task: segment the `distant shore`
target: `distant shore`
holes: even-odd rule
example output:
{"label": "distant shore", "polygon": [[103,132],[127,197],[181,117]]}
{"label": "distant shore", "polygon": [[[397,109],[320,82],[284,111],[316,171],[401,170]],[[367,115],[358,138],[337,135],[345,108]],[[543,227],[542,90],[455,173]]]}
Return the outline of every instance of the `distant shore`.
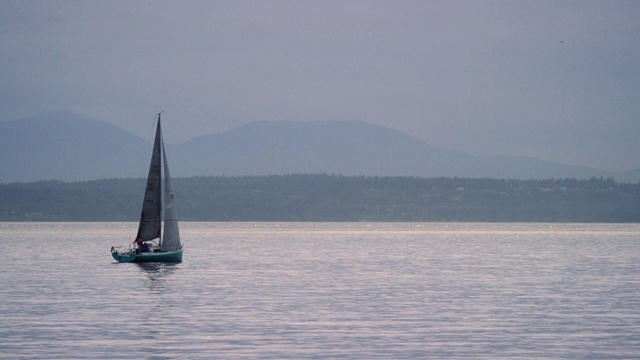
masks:
{"label": "distant shore", "polygon": [[[593,178],[586,180],[566,179],[525,180],[349,176],[318,174],[295,174],[289,175],[227,177],[202,177],[180,178],[174,180],[179,218],[185,221],[252,221],[351,222],[355,221],[412,222],[424,221],[483,222],[640,222],[640,184],[618,183],[611,179]],[[0,184],[0,221],[138,221],[143,179],[106,179],[79,182],[43,181],[28,183]]]}

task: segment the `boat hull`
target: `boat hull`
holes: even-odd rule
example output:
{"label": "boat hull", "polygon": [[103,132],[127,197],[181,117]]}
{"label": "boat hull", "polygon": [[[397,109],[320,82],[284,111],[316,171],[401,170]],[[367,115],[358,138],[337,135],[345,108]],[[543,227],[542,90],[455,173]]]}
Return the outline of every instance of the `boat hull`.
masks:
{"label": "boat hull", "polygon": [[140,254],[136,254],[133,252],[128,252],[120,253],[116,251],[112,251],[112,257],[117,261],[123,263],[128,263],[132,262],[136,263],[153,262],[182,262],[182,254],[183,250],[181,248],[180,250],[171,252],[144,253]]}

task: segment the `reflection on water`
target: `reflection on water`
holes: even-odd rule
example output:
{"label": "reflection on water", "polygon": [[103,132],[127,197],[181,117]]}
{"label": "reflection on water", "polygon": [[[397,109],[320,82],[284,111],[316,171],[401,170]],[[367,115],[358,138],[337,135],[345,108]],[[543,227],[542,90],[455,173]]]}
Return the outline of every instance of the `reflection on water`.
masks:
{"label": "reflection on water", "polygon": [[179,294],[176,290],[172,278],[180,268],[181,263],[130,263],[123,266],[134,266],[137,270],[134,276],[141,277],[137,283],[138,285],[137,291],[141,293],[143,302],[137,306],[138,311],[135,338],[139,339],[136,350],[151,358],[169,358],[163,345],[172,335],[174,314],[176,306],[180,301]]}
{"label": "reflection on water", "polygon": [[146,277],[147,281],[143,284],[148,287],[151,292],[157,294],[165,292],[167,289],[167,283],[169,278],[175,271],[179,269],[180,263],[161,263],[150,262],[146,263],[135,263],[131,264],[138,268],[140,273]]}
{"label": "reflection on water", "polygon": [[142,272],[148,275],[151,280],[158,279],[169,275],[175,271],[181,263],[166,263],[150,262],[145,263],[134,263]]}

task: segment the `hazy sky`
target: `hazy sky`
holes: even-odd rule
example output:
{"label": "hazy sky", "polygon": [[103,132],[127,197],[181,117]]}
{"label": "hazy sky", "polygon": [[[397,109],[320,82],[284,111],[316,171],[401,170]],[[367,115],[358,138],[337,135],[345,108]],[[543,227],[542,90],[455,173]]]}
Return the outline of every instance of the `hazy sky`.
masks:
{"label": "hazy sky", "polygon": [[15,120],[49,110],[68,110],[83,116],[103,119],[149,140],[154,113],[163,109],[166,141],[177,143],[198,135],[222,132],[255,120],[353,120],[379,124],[411,134],[433,146],[478,154],[522,155],[616,171],[640,167],[640,1],[343,1],[14,1],[0,0],[0,121]]}

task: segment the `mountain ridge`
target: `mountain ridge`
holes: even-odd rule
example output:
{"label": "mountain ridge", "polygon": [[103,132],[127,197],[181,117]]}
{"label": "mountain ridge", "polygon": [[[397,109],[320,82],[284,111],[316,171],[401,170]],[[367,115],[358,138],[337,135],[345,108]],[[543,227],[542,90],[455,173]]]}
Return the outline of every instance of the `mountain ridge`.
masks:
{"label": "mountain ridge", "polygon": [[[304,122],[263,120],[242,125],[224,133],[201,135],[180,144],[166,144],[173,176],[262,175],[305,173],[329,173],[348,175],[530,179],[611,177],[618,181],[640,181],[640,168],[618,173],[557,163],[528,157],[506,156],[479,156],[436,148],[402,132],[377,125],[353,121],[322,121]],[[52,179],[69,181],[124,177],[144,177],[146,173],[150,145],[141,138],[102,120],[86,118],[67,112],[50,112],[15,121],[0,123],[0,182],[14,182]]]}
{"label": "mountain ridge", "polygon": [[[147,143],[137,136],[102,120],[87,118],[63,111],[43,113],[16,121],[0,123],[0,166],[3,170],[0,176],[0,181],[34,181],[46,179],[75,180],[82,180],[105,177],[123,177],[132,176],[131,170],[145,163],[138,154],[147,152]],[[142,175],[138,171],[137,176]]]}

